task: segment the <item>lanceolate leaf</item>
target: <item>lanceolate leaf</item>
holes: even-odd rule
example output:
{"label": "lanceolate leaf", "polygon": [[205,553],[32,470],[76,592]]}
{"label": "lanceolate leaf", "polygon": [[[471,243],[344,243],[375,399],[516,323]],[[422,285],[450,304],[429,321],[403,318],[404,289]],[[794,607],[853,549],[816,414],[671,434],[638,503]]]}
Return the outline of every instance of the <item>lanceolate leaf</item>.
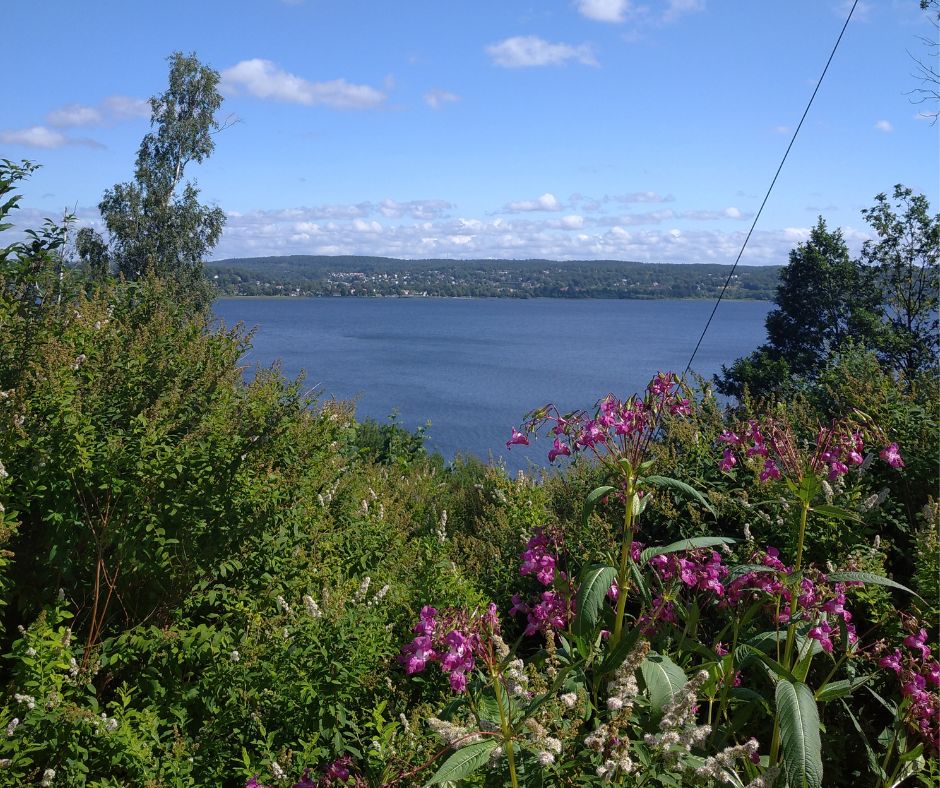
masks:
{"label": "lanceolate leaf", "polygon": [[921,598],[918,594],[905,586],[885,577],[873,573],[853,571],[840,572],[832,573],[827,576],[829,581],[838,582],[859,582],[867,584],[879,585],[898,589]]}
{"label": "lanceolate leaf", "polygon": [[574,627],[576,633],[583,634],[592,632],[598,623],[603,606],[605,597],[617,575],[617,571],[614,567],[608,566],[592,565],[583,573],[577,595],[576,608],[576,615]]}
{"label": "lanceolate leaf", "polygon": [[433,785],[448,781],[457,781],[463,779],[477,770],[487,762],[491,753],[498,745],[499,741],[494,737],[464,747],[453,753],[441,766],[426,785]]}
{"label": "lanceolate leaf", "polygon": [[822,702],[826,702],[838,698],[846,696],[850,694],[873,678],[873,674],[869,674],[850,679],[827,683],[816,692],[816,699]]}
{"label": "lanceolate leaf", "polygon": [[675,542],[665,546],[659,547],[651,547],[644,550],[640,556],[640,565],[646,564],[652,558],[656,556],[701,548],[715,547],[727,544],[734,544],[736,540],[724,537],[696,537]]}
{"label": "lanceolate leaf", "polygon": [[825,516],[837,519],[853,521],[861,521],[860,517],[857,513],[844,509],[840,507],[826,504],[812,506],[812,511]]}
{"label": "lanceolate leaf", "polygon": [[686,483],[670,477],[658,476],[650,476],[644,478],[642,481],[647,484],[672,490],[682,496],[696,501],[712,514],[717,520],[717,515],[714,509],[708,500],[698,491],[693,487]]}
{"label": "lanceolate leaf", "polygon": [[775,697],[777,714],[780,726],[785,771],[790,788],[821,788],[823,771],[821,756],[820,726],[816,702],[812,692],[804,683],[782,679],[777,682]]}
{"label": "lanceolate leaf", "polygon": [[661,713],[663,706],[671,699],[673,695],[687,683],[687,679],[682,669],[668,657],[651,651],[640,666],[641,673],[650,695],[652,711],[657,714]]}
{"label": "lanceolate leaf", "polygon": [[582,515],[583,524],[586,528],[589,524],[590,516],[600,500],[616,490],[613,486],[606,485],[594,489],[586,498],[583,506]]}

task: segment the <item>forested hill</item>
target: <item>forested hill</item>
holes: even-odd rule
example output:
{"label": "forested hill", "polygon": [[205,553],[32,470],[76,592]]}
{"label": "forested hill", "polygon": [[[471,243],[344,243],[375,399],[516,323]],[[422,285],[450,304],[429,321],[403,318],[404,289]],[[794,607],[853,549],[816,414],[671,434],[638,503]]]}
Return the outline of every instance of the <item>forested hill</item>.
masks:
{"label": "forested hill", "polygon": [[[381,257],[353,256],[295,256],[235,258],[206,263],[207,275],[223,295],[345,296],[385,296],[611,298],[716,298],[730,271],[730,265],[646,263],[608,260],[573,261],[527,260],[409,260]],[[739,266],[732,279],[725,297],[744,299],[772,300],[777,288],[780,266]]]}

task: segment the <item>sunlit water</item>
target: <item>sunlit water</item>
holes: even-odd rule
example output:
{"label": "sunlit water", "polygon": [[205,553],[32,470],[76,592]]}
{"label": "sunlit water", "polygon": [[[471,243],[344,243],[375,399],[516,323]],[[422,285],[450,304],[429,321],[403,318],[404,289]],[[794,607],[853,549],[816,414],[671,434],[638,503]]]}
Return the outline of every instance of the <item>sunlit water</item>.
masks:
{"label": "sunlit water", "polygon": [[[587,409],[609,391],[623,397],[643,388],[658,370],[682,371],[714,304],[710,301],[624,300],[396,299],[321,298],[317,299],[219,299],[214,310],[227,326],[239,322],[258,329],[244,363],[268,366],[279,359],[285,374],[292,377],[304,370],[308,384],[324,398],[356,399],[358,416],[383,420],[397,410],[400,422],[411,430],[430,420],[428,447],[451,459],[458,453],[505,459],[508,469],[526,468],[530,461],[545,464],[548,440],[506,451],[505,442],[513,425],[519,426],[526,412],[551,401],[562,410]],[[764,341],[764,320],[771,305],[766,302],[725,301],[721,304],[693,365],[694,370],[708,377]]]}

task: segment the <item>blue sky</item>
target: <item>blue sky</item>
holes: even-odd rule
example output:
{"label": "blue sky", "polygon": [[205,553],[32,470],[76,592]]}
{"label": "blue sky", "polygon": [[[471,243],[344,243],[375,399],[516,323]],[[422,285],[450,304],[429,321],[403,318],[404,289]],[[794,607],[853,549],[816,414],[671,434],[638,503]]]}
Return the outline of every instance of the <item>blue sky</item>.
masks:
{"label": "blue sky", "polygon": [[[223,75],[224,115],[239,121],[219,135],[212,159],[190,170],[206,201],[223,207],[229,218],[215,257],[273,254],[371,254],[410,257],[602,258],[676,262],[732,262],[851,4],[838,0],[563,0],[436,0],[290,0],[99,0],[90,4],[48,0],[10,4],[4,9],[6,78],[0,85],[0,157],[33,160],[44,165],[29,182],[17,221],[24,226],[69,207],[83,223],[97,223],[96,205],[105,189],[131,177],[137,147],[149,124],[146,98],[165,89],[169,53],[190,50]],[[918,37],[934,33],[915,0],[862,0],[745,256],[747,264],[781,263],[821,212],[857,249],[868,234],[859,211],[899,182],[923,191],[938,210],[938,127],[926,121],[908,93],[917,86],[911,53],[927,55]]]}

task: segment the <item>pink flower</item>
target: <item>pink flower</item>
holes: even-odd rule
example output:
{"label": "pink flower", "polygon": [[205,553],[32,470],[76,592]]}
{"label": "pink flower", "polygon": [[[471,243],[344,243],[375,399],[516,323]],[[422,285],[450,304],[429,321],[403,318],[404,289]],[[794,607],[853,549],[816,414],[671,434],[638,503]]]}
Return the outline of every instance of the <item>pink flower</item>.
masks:
{"label": "pink flower", "polygon": [[897,443],[892,443],[880,452],[880,457],[883,460],[893,468],[899,469],[904,467],[904,463],[899,453],[899,448]]}
{"label": "pink flower", "polygon": [[571,450],[567,444],[561,443],[560,439],[556,437],[553,444],[553,448],[549,452],[548,456],[549,462],[553,462],[559,456],[570,456]]}
{"label": "pink flower", "polygon": [[727,431],[722,432],[718,439],[721,442],[737,445],[741,444],[742,442],[741,438],[735,433],[731,431]]}
{"label": "pink flower", "polygon": [[903,641],[904,645],[913,651],[920,650],[922,659],[929,659],[930,655],[930,648],[926,646],[927,634],[925,629],[921,628],[916,634],[912,634],[906,637]]}
{"label": "pink flower", "polygon": [[738,463],[735,457],[731,448],[725,448],[722,459],[719,463],[719,467],[722,472],[728,472]]}
{"label": "pink flower", "polygon": [[781,473],[773,459],[767,458],[764,463],[764,467],[759,479],[762,483],[772,479],[780,479]]}
{"label": "pink flower", "polygon": [[682,399],[670,406],[670,413],[676,415],[691,415],[691,407],[688,399]]}
{"label": "pink flower", "polygon": [[513,445],[529,445],[529,441],[526,435],[520,432],[513,427],[510,439],[505,442],[508,449]]}
{"label": "pink flower", "polygon": [[823,650],[827,653],[832,653],[833,649],[833,644],[830,638],[832,629],[828,622],[824,620],[810,630],[807,637],[817,640],[820,644]]}

